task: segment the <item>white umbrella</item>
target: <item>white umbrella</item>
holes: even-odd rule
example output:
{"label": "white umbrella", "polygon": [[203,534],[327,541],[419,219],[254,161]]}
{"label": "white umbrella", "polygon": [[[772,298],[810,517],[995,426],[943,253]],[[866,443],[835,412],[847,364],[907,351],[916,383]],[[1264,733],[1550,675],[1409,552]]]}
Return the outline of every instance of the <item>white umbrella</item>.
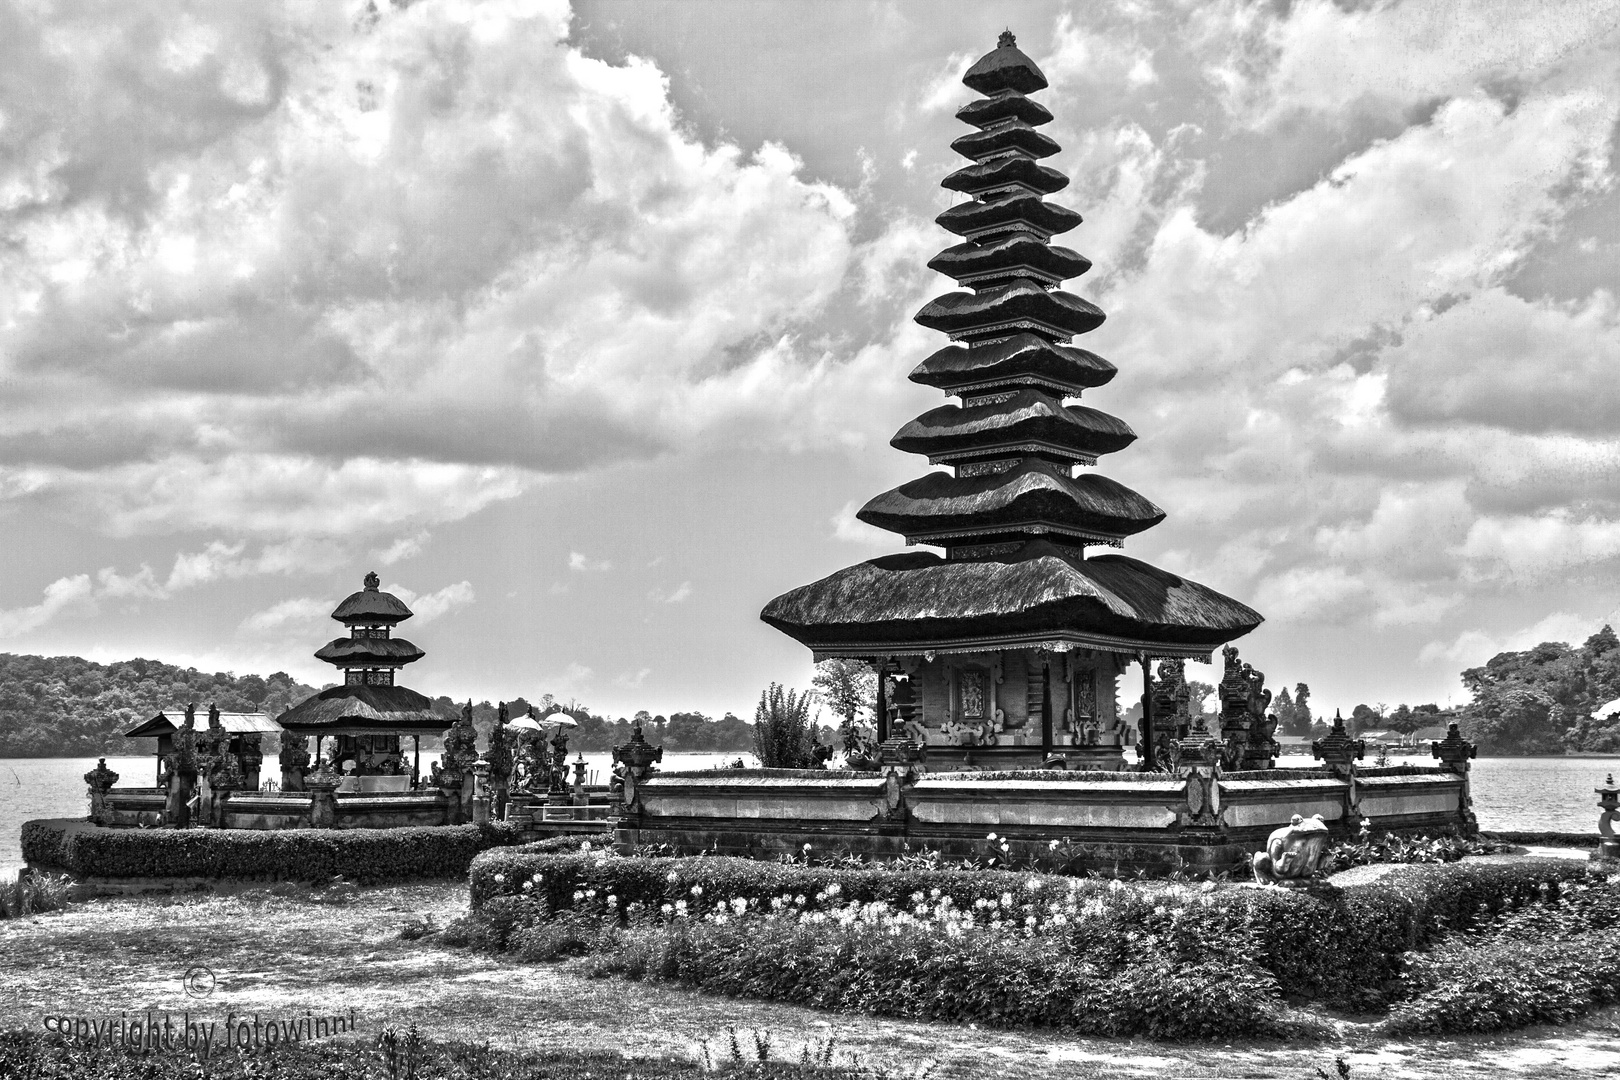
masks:
{"label": "white umbrella", "polygon": [[550,728],[563,727],[578,727],[577,721],[564,713],[554,713],[540,719],[539,724],[544,727]]}
{"label": "white umbrella", "polygon": [[533,731],[545,731],[544,727],[532,717],[525,715],[508,722],[507,727],[512,730]]}
{"label": "white umbrella", "polygon": [[1608,719],[1620,713],[1620,699],[1616,699],[1601,706],[1592,713],[1593,717],[1597,719]]}

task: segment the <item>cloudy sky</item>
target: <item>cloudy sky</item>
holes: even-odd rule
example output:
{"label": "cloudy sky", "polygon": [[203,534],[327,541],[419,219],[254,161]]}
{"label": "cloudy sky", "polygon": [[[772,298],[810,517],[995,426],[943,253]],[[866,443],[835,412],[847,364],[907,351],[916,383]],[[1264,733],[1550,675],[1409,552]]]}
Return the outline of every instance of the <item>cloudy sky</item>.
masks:
{"label": "cloudy sky", "polygon": [[570,694],[602,711],[748,710],[767,681],[808,682],[809,656],[756,618],[773,595],[901,544],[852,520],[864,500],[928,467],[886,445],[899,425],[942,399],[903,376],[943,341],[909,317],[950,284],[922,264],[953,239],[937,227],[965,68],[1008,26],[1047,73],[1069,204],[1087,221],[1063,240],[1097,265],[1071,288],[1111,316],[1082,342],[1117,363],[1121,375],[1086,402],[1128,419],[1142,438],[1103,469],[1165,507],[1170,518],[1126,550],[1245,599],[1269,620],[1239,646],[1276,683],[1310,682],[1319,705],[1463,699],[1456,673],[1504,648],[1585,637],[1620,608],[1620,184],[1620,2],[1379,2],[791,3],[264,0],[176,5],[164,0],[0,0],[0,650],[159,659],[212,669],[329,677],[309,654],[338,630],[326,614],[372,568],[419,612],[405,632],[428,652],[405,681],[426,692],[485,698]]}

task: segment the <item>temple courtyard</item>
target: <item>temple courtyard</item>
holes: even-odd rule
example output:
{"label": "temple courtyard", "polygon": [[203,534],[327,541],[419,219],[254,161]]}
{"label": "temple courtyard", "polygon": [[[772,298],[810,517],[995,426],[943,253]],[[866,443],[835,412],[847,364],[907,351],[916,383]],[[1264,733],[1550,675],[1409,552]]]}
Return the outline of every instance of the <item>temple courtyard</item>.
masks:
{"label": "temple courtyard", "polygon": [[[434,884],[359,890],[285,885],[228,895],[102,899],[43,916],[0,922],[0,1028],[39,1030],[46,1015],[100,1017],[148,1009],[222,1020],[230,1012],[271,1017],[356,1011],[361,1032],[415,1023],[433,1040],[487,1041],[499,1047],[596,1049],[614,1046],[635,1057],[694,1057],[704,1039],[718,1052],[728,1029],[770,1031],[776,1056],[796,1058],[800,1047],[834,1037],[869,1066],[911,1076],[928,1059],[937,1060],[936,1078],[980,1077],[992,1070],[1002,1078],[1137,1076],[1294,1078],[1337,1075],[1334,1058],[1343,1056],[1353,1077],[1585,1077],[1620,1074],[1620,1008],[1609,1008],[1565,1026],[1532,1028],[1502,1036],[1388,1041],[1355,1017],[1334,1017],[1339,1043],[1191,1045],[1067,1037],[1060,1033],[897,1021],[713,996],[671,985],[591,977],[579,961],[531,964],[398,936],[401,926],[431,917],[440,926],[468,910],[465,884]],[[206,964],[217,981],[200,996],[188,995],[182,982],[188,969]]]}

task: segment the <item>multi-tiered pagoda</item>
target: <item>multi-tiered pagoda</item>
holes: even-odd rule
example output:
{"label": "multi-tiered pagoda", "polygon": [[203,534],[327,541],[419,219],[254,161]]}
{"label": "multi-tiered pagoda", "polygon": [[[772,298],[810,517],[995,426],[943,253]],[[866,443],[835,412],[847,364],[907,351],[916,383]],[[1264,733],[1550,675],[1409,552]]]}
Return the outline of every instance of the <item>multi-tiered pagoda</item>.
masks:
{"label": "multi-tiered pagoda", "polygon": [[[951,145],[972,162],[946,177],[941,186],[970,196],[935,219],[961,239],[927,264],[972,291],[947,293],[922,308],[915,321],[948,334],[953,343],[919,363],[909,378],[961,399],[916,417],[891,442],[945,468],[875,497],[857,515],[863,521],[946,552],[899,554],[866,562],[774,599],[761,618],[810,647],[818,660],[838,657],[871,659],[880,670],[879,738],[888,737],[887,676],[891,672],[909,682],[894,719],[908,736],[929,745],[929,762],[1006,766],[1051,762],[1086,768],[1122,767],[1128,734],[1121,723],[1116,688],[1129,663],[1164,658],[1208,659],[1215,648],[1254,629],[1263,619],[1250,608],[1213,590],[1121,554],[1088,555],[1088,548],[1113,548],[1164,519],[1165,512],[1135,491],[1088,469],[1137,438],[1128,424],[1112,415],[1071,402],[1115,376],[1113,364],[1068,342],[1103,323],[1103,311],[1058,286],[1090,269],[1089,259],[1050,240],[1080,224],[1081,215],[1044,199],[1069,184],[1064,174],[1039,163],[1060,150],[1040,129],[1053,115],[1028,96],[1049,84],[1007,32],[997,48],[970,67],[962,81],[983,96],[956,113],[976,129]],[[1143,740],[1153,738],[1151,694],[1144,692]]]}
{"label": "multi-tiered pagoda", "polygon": [[[276,719],[282,728],[296,736],[316,736],[318,756],[322,737],[337,736],[334,761],[354,760],[363,772],[374,765],[391,769],[404,768],[399,735],[443,732],[452,722],[434,712],[430,698],[395,682],[398,670],[426,655],[410,641],[393,636],[394,628],[414,614],[396,595],[381,590],[378,576],[373,572],[364,576],[363,589],[345,598],[330,615],[345,627],[346,635],[328,643],[313,655],[343,671],[343,681],[304,700]],[[414,760],[408,771],[420,772]],[[419,738],[414,755],[419,759]]]}

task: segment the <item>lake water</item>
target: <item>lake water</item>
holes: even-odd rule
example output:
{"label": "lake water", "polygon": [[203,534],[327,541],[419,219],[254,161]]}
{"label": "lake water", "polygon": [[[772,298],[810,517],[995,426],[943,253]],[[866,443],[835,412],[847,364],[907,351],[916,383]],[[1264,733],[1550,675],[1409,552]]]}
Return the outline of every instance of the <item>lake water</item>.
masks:
{"label": "lake water", "polygon": [[[1595,789],[1611,773],[1620,773],[1620,756],[1604,758],[1480,758],[1473,765],[1475,811],[1483,829],[1595,832],[1597,818]],[[10,876],[21,866],[20,827],[24,821],[37,818],[82,817],[89,811],[83,774],[95,767],[95,758],[0,759],[0,873]],[[155,782],[156,756],[107,758],[108,767],[121,775],[120,785],[149,786]],[[736,758],[738,754],[669,754],[662,766],[668,771],[718,766]],[[589,778],[601,783],[610,772],[610,754],[585,754]],[[1282,766],[1302,767],[1312,764],[1305,758],[1283,758]],[[1432,765],[1432,758],[1418,757],[1403,760]],[[424,773],[436,755],[423,755]]]}

